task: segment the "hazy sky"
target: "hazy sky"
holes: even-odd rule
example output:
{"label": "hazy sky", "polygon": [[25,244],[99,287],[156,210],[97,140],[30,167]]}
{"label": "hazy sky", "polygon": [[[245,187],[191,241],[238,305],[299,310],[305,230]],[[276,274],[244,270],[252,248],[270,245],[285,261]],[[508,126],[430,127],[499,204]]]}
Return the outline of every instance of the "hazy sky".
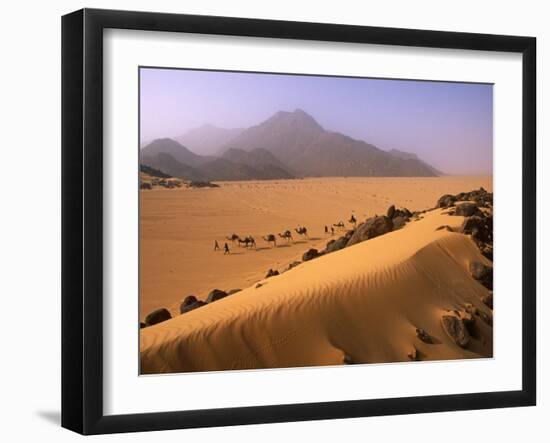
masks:
{"label": "hazy sky", "polygon": [[147,68],[141,70],[141,141],[177,136],[206,123],[225,128],[246,127],[258,124],[280,110],[290,111],[302,109],[314,117],[325,129],[342,133],[368,142],[386,150],[393,148],[414,153],[443,172],[454,174],[481,174],[492,173],[493,89],[491,85],[417,81],[236,73]]}

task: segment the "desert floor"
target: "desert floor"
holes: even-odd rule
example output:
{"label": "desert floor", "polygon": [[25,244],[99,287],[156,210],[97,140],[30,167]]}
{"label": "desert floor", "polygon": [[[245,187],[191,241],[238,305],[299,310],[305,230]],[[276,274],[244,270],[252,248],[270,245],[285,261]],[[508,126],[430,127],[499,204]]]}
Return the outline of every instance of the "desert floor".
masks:
{"label": "desert floor", "polygon": [[[303,253],[310,248],[323,249],[330,237],[330,226],[342,220],[349,230],[348,220],[353,213],[359,223],[376,214],[384,214],[391,204],[417,211],[432,208],[440,196],[446,193],[453,194],[483,187],[492,193],[492,177],[440,177],[436,178],[329,178],[219,183],[221,188],[205,188],[156,189],[141,192],[140,249],[140,319],[156,308],[165,307],[177,315],[180,302],[185,296],[192,294],[203,300],[213,288],[225,290],[250,287],[264,278],[269,268],[284,270],[291,262],[301,259]],[[240,247],[225,238],[233,233],[243,236],[252,235],[258,244],[256,249]],[[273,247],[262,239],[263,235],[281,233],[288,229],[292,231],[295,240],[288,242],[277,236],[277,246]],[[308,228],[309,238],[303,238],[293,230],[300,225]],[[223,255],[224,242],[229,244],[231,254]],[[215,239],[220,244],[222,251],[213,251]],[[334,239],[344,233],[336,228]],[[329,227],[329,235],[324,233],[325,224]]]}

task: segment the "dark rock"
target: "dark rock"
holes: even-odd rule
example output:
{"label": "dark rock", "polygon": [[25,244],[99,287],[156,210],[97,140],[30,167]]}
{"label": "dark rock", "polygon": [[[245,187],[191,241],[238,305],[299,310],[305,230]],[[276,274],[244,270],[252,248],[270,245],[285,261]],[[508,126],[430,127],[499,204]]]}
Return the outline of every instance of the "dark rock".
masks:
{"label": "dark rock", "polygon": [[484,256],[488,259],[492,261],[493,261],[493,246],[489,244],[480,244],[479,246],[481,254]]}
{"label": "dark rock", "polygon": [[182,314],[186,313],[203,306],[207,305],[207,303],[203,301],[199,300],[195,300],[194,302],[189,303],[186,305],[184,305],[185,299],[180,306],[180,313]]}
{"label": "dark rock", "polygon": [[290,270],[296,267],[302,263],[299,261],[295,261],[293,262],[292,262],[288,265],[287,270]]}
{"label": "dark rock", "polygon": [[152,312],[146,316],[145,321],[146,326],[151,326],[158,323],[171,319],[171,315],[168,310],[164,308],[160,308]]}
{"label": "dark rock", "polygon": [[454,196],[449,194],[446,194],[439,198],[439,199],[436,204],[436,208],[446,208],[454,205],[454,202],[458,199]]}
{"label": "dark rock", "polygon": [[492,310],[493,308],[493,293],[491,290],[488,294],[482,298],[482,302]]}
{"label": "dark rock", "polygon": [[419,328],[416,329],[416,334],[419,339],[424,342],[429,344],[433,343],[431,336],[423,329]]}
{"label": "dark rock", "polygon": [[392,219],[393,229],[391,230],[396,230],[401,228],[406,225],[407,220],[405,217],[400,215],[401,216],[396,216]]}
{"label": "dark rock", "polygon": [[255,286],[255,289],[257,289],[263,286],[263,284],[259,283],[258,282]]}
{"label": "dark rock", "polygon": [[391,219],[393,218],[396,211],[395,205],[392,205],[388,208],[387,213],[387,217]]}
{"label": "dark rock", "polygon": [[140,322],[140,329],[146,327],[146,324],[144,322]]}
{"label": "dark rock", "polygon": [[442,315],[442,324],[443,328],[447,334],[454,342],[454,343],[463,348],[467,346],[470,340],[470,335],[463,321],[459,318],[453,315]]}
{"label": "dark rock", "polygon": [[479,316],[487,325],[492,326],[493,326],[493,320],[491,316],[485,312],[480,310],[479,310],[478,314]]}
{"label": "dark rock", "polygon": [[279,271],[277,270],[269,269],[267,273],[265,278],[268,278],[279,275]]}
{"label": "dark rock", "polygon": [[385,216],[377,216],[367,219],[365,222],[358,226],[354,233],[351,237],[346,246],[351,246],[360,242],[374,238],[392,231],[393,229],[393,223],[391,219]]}
{"label": "dark rock", "polygon": [[214,302],[223,298],[227,296],[228,294],[224,291],[217,289],[213,289],[210,293],[207,298],[207,303],[209,303]]}
{"label": "dark rock", "polygon": [[461,216],[470,217],[476,215],[481,215],[482,213],[481,212],[475,203],[468,202],[464,202],[462,203],[456,204],[455,214],[453,214],[457,216]]}
{"label": "dark rock", "polygon": [[446,225],[442,225],[435,229],[437,230],[435,231],[444,230],[451,232],[454,232],[452,228],[450,226]]}
{"label": "dark rock", "polygon": [[332,240],[328,242],[325,249],[328,253],[337,251],[338,250],[345,248],[349,240],[346,236],[342,236],[336,240]]}
{"label": "dark rock", "polygon": [[488,289],[493,290],[493,268],[484,264],[480,262],[471,262],[470,265],[470,272],[473,278],[477,280],[484,286]]}
{"label": "dark rock", "polygon": [[304,262],[307,261],[311,260],[318,257],[320,255],[318,250],[314,248],[311,248],[303,254],[302,259]]}
{"label": "dark rock", "polygon": [[488,243],[492,241],[493,226],[492,225],[492,216],[488,217],[482,217],[478,215],[474,215],[465,219],[460,229],[461,233],[472,235],[472,238],[478,242]]}
{"label": "dark rock", "polygon": [[465,311],[470,314],[473,315],[477,315],[478,313],[478,309],[473,305],[469,303],[468,302],[465,306]]}
{"label": "dark rock", "polygon": [[152,188],[152,184],[149,182],[141,182],[140,185],[140,189],[147,190],[151,190]]}

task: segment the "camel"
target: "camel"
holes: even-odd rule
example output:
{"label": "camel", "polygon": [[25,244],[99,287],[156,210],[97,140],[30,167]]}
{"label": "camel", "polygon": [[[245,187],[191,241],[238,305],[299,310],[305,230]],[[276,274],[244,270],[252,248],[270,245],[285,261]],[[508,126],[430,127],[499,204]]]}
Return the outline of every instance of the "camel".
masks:
{"label": "camel", "polygon": [[343,229],[345,228],[345,225],[343,221],[341,221],[335,224],[333,224],[333,226],[338,228]]}
{"label": "camel", "polygon": [[240,240],[240,238],[237,234],[233,233],[233,234],[225,238],[228,240],[232,241],[234,243]]}
{"label": "camel", "polygon": [[354,215],[352,214],[349,221],[348,222],[353,225],[355,226],[357,221]]}
{"label": "camel", "polygon": [[243,242],[246,248],[247,247],[250,245],[250,247],[256,247],[256,243],[254,238],[251,236],[249,235],[243,239],[240,239],[240,237],[238,241],[240,246]]}
{"label": "camel", "polygon": [[270,243],[272,242],[275,247],[276,245],[276,238],[274,234],[269,234],[266,236],[261,237],[267,242]]}
{"label": "camel", "polygon": [[303,235],[307,238],[308,238],[307,229],[306,227],[297,227],[299,228],[295,228],[295,230],[299,235]]}
{"label": "camel", "polygon": [[293,240],[293,238],[290,230],[286,230],[285,232],[281,234],[282,233],[277,234],[280,235],[278,236],[287,240],[287,242],[291,240]]}

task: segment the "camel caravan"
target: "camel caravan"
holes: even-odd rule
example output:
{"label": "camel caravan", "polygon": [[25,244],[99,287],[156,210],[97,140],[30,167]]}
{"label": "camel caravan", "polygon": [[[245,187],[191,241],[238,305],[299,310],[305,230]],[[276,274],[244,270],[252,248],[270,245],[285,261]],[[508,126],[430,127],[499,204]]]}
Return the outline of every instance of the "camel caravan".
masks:
{"label": "camel caravan", "polygon": [[[272,247],[277,247],[277,236],[287,244],[296,242],[292,231],[288,229],[276,234],[271,233],[261,236],[262,239]],[[224,238],[235,246],[249,248],[256,248],[257,246],[256,242],[253,236],[249,235],[242,237],[235,233],[232,234]],[[335,232],[335,228],[339,230],[347,230],[346,225],[341,219],[338,223],[334,223],[328,226],[324,225],[324,230],[325,234],[334,236]],[[294,228],[295,233],[300,237],[309,240],[308,231],[307,227],[299,225],[298,227]],[[353,214],[352,214],[348,222],[353,230],[357,225],[357,220]],[[225,254],[230,254],[229,246],[227,242],[226,242],[223,249]],[[214,251],[220,250],[222,249],[215,239]]]}

